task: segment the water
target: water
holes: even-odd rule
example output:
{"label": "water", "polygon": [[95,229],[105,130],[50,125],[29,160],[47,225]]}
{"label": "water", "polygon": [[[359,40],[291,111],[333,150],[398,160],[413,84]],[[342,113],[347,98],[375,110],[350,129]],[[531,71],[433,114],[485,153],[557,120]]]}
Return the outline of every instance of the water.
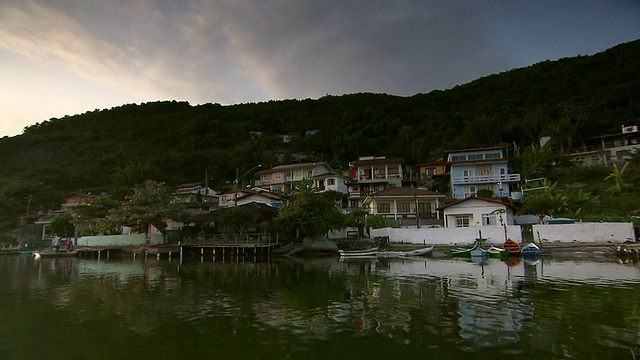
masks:
{"label": "water", "polygon": [[162,260],[33,259],[19,256],[0,256],[0,359],[269,359],[344,359],[457,358],[490,359],[505,355],[510,359],[635,359],[640,357],[640,267],[613,262],[559,261],[515,262],[511,265],[492,259],[483,263],[441,259],[383,259],[340,262],[337,258],[293,261],[275,258],[264,261],[217,262],[207,259],[185,262]]}

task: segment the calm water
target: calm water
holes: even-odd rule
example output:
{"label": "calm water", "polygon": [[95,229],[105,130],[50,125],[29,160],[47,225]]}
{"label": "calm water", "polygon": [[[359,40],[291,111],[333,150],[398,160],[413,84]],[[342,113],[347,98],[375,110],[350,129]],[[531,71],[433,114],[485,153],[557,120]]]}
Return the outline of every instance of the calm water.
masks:
{"label": "calm water", "polygon": [[561,262],[546,260],[529,264],[522,261],[509,265],[494,259],[483,264],[447,259],[340,261],[336,258],[301,261],[273,259],[263,262],[232,262],[157,260],[34,259],[17,256],[0,256],[0,359],[382,359],[457,358],[490,359],[506,355],[510,359],[640,359],[640,267],[609,262]]}

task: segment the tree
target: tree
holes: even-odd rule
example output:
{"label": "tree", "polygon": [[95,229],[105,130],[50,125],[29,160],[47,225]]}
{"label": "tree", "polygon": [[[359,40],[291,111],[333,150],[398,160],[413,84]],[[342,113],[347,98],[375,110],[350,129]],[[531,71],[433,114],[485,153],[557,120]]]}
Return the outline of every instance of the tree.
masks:
{"label": "tree", "polygon": [[544,216],[576,216],[584,210],[588,210],[599,204],[599,198],[581,190],[576,191],[571,189],[563,188],[558,187],[557,182],[551,183],[546,180],[541,183],[542,190],[528,193],[523,202],[522,213],[537,215],[542,222]]}
{"label": "tree", "polygon": [[612,193],[619,193],[623,191],[627,187],[625,183],[623,177],[627,168],[629,164],[627,161],[621,168],[618,168],[617,164],[613,163],[612,171],[605,179],[604,181],[613,180],[613,185],[606,190]]}
{"label": "tree", "polygon": [[544,177],[548,176],[548,172],[557,156],[550,147],[549,145],[541,146],[534,144],[525,148],[525,150],[521,152],[516,148],[516,157],[512,163],[514,169],[522,175],[525,179],[529,178]]}
{"label": "tree", "polygon": [[384,228],[391,227],[391,223],[388,219],[381,215],[375,214],[370,214],[372,215],[368,215],[365,219],[365,225],[374,229]]}
{"label": "tree", "polygon": [[53,219],[50,225],[52,230],[55,235],[62,237],[69,237],[73,235],[75,228],[73,222],[73,218],[69,215],[64,214]]}
{"label": "tree", "polygon": [[90,198],[87,204],[77,205],[68,207],[68,209],[72,214],[74,224],[77,226],[84,223],[88,228],[88,232],[93,234],[104,233],[110,233],[121,225],[108,220],[110,214],[119,208],[121,204],[121,202],[112,198],[111,195],[109,195]]}
{"label": "tree", "polygon": [[221,216],[220,221],[221,226],[227,230],[229,230],[234,233],[238,233],[241,234],[245,231],[255,230],[257,224],[256,221],[256,216],[250,211],[246,209],[241,207],[236,206],[226,210]]}
{"label": "tree", "polygon": [[183,221],[186,220],[186,214],[182,205],[171,201],[171,193],[162,183],[154,181],[145,181],[144,184],[133,189],[133,194],[126,200],[122,202],[119,208],[109,213],[106,219],[107,223],[134,226],[148,234],[149,225],[153,226],[165,236],[166,234],[167,220]]}
{"label": "tree", "polygon": [[290,204],[281,210],[275,220],[277,226],[288,231],[293,231],[298,230],[301,237],[315,237],[323,235],[330,230],[343,227],[345,223],[345,216],[335,207],[334,202],[314,193],[307,191],[302,191],[297,193]]}

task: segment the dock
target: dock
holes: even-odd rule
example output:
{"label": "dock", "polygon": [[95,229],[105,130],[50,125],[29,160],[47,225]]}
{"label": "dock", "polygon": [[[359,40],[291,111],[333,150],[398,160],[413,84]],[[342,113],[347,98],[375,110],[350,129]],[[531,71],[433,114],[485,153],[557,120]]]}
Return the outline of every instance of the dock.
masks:
{"label": "dock", "polygon": [[155,259],[178,257],[210,257],[215,258],[268,256],[284,244],[270,234],[214,234],[216,235],[190,237],[183,241],[177,243],[134,246],[101,246],[77,247],[78,256],[84,258],[104,259],[128,257],[157,258]]}

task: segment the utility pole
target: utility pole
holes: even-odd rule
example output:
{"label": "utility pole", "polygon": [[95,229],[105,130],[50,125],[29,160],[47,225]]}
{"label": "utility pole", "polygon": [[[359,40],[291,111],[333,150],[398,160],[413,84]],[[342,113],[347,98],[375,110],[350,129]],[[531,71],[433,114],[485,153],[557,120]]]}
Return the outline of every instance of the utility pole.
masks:
{"label": "utility pole", "polygon": [[239,176],[239,168],[236,168],[236,177],[234,181],[234,206],[237,206],[238,190],[238,184],[241,179],[247,175],[252,171],[262,166],[260,163],[249,170],[241,176]]}

